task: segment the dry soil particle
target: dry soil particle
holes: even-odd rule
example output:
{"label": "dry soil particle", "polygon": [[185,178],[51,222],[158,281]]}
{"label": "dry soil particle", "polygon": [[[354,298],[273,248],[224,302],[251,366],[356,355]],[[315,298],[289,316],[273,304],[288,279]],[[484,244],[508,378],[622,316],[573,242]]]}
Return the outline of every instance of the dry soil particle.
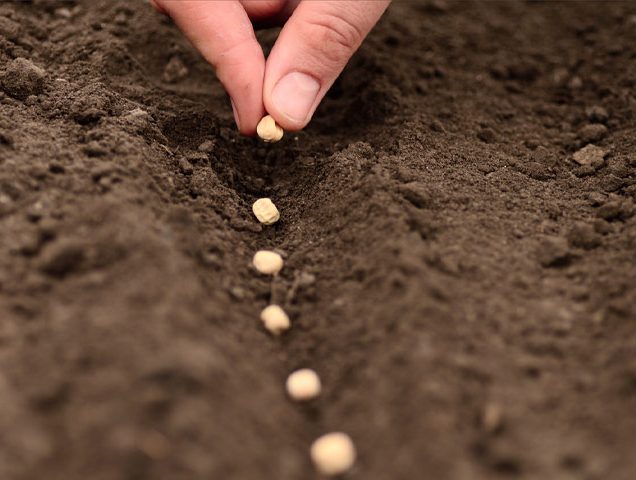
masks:
{"label": "dry soil particle", "polygon": [[[308,129],[271,146],[236,135],[229,103],[209,68],[172,24],[141,1],[36,1],[0,3],[0,389],[0,478],[14,480],[239,479],[243,480],[317,478],[307,452],[313,440],[330,431],[345,430],[355,442],[357,461],[348,478],[373,480],[535,478],[632,480],[636,475],[636,276],[635,159],[636,7],[633,2],[396,2],[336,83]],[[307,406],[289,402],[283,385],[289,373],[309,365],[321,374],[322,395]],[[274,340],[258,325],[259,312],[271,303],[282,305],[295,327]],[[257,249],[285,250],[285,267],[277,277],[254,275],[250,260]],[[274,198],[285,220],[265,229],[252,217],[251,202],[260,197]],[[579,164],[573,156],[591,140],[601,151]],[[260,35],[268,49],[274,34]]]}

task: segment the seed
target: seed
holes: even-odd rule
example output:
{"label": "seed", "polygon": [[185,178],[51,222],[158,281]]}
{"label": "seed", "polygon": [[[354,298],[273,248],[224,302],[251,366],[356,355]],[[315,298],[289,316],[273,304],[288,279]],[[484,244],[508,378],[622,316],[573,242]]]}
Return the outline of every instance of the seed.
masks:
{"label": "seed", "polygon": [[279,220],[280,214],[278,210],[270,198],[261,198],[256,201],[253,205],[252,209],[254,214],[259,221],[265,225],[269,225],[273,224]]}
{"label": "seed", "polygon": [[259,137],[263,140],[268,143],[275,143],[281,140],[283,136],[284,132],[280,126],[276,124],[275,120],[270,115],[266,115],[268,116],[263,117],[257,126],[257,133]]}
{"label": "seed", "polygon": [[319,377],[316,372],[310,369],[299,369],[288,376],[286,383],[286,388],[288,393],[291,398],[297,401],[307,401],[315,398],[321,393],[321,382]]}
{"label": "seed", "polygon": [[349,470],[354,464],[356,455],[355,448],[350,437],[344,433],[339,432],[335,432],[324,435],[316,440],[315,440],[311,447],[310,454],[312,460],[317,470],[324,475],[333,476],[342,474]]}
{"label": "seed", "polygon": [[272,251],[260,250],[253,256],[253,264],[257,271],[263,274],[270,275],[276,275],[283,267],[283,258],[277,253]]}
{"label": "seed", "polygon": [[266,329],[272,334],[278,336],[290,328],[291,324],[288,316],[280,306],[276,305],[270,305],[261,312],[260,317]]}

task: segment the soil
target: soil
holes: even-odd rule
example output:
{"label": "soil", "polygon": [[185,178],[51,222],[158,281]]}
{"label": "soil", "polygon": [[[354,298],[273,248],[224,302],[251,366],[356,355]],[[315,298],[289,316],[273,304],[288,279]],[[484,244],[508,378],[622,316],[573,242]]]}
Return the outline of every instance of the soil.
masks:
{"label": "soil", "polygon": [[[0,350],[0,478],[9,480],[264,479],[317,478],[308,458],[308,446],[317,435],[338,429],[352,435],[360,456],[350,479],[636,479],[636,116],[636,5],[632,2],[493,2],[397,1],[336,83],[308,129],[269,147],[236,134],[228,101],[211,71],[170,22],[139,1],[65,2],[35,0],[0,4]],[[299,367],[313,367],[323,378],[324,395],[307,406],[287,400],[283,386],[287,374]],[[270,338],[258,322],[259,311],[270,302],[281,303],[291,314],[294,328],[280,339]],[[283,273],[274,280],[255,274],[249,262],[258,248],[275,248],[287,257]],[[260,196],[272,197],[283,214],[276,226],[262,228],[251,215],[251,203]],[[262,41],[269,48],[276,32],[265,32]]]}

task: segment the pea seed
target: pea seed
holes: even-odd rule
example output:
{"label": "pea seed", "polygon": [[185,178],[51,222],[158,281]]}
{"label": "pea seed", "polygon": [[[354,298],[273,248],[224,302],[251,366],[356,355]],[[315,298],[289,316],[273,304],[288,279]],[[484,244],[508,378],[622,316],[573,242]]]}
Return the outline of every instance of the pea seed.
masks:
{"label": "pea seed", "polygon": [[253,256],[253,265],[259,273],[270,275],[276,275],[283,267],[284,263],[282,257],[276,252],[264,250],[260,250]]}
{"label": "pea seed", "polygon": [[254,214],[259,221],[260,222],[265,225],[270,225],[276,223],[280,218],[280,214],[278,210],[270,198],[261,198],[256,201],[253,205],[252,209]]}
{"label": "pea seed", "polygon": [[315,371],[304,368],[296,371],[289,375],[286,382],[286,387],[288,394],[293,400],[300,401],[307,401],[315,398],[321,393],[321,382],[319,377]]}
{"label": "pea seed", "polygon": [[284,132],[280,126],[276,124],[275,120],[269,114],[261,119],[257,126],[257,133],[259,137],[263,140],[268,143],[275,143],[281,140],[283,136]]}
{"label": "pea seed", "polygon": [[338,432],[334,432],[322,436],[315,440],[310,449],[310,456],[317,470],[323,475],[332,476],[343,474],[351,468],[355,461],[356,453],[354,445],[350,437],[344,433]]}
{"label": "pea seed", "polygon": [[278,336],[291,327],[290,319],[283,309],[277,305],[270,305],[261,312],[260,317],[266,329],[273,335]]}

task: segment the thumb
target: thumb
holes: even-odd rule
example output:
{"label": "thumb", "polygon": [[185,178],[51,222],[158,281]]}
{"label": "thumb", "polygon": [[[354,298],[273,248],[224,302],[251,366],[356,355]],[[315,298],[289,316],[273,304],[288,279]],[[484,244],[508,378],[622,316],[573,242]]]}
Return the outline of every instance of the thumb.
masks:
{"label": "thumb", "polygon": [[321,100],[340,74],[348,61],[389,5],[390,0],[344,0],[339,2],[323,1],[301,2],[282,30],[266,64],[265,78],[263,95],[266,109],[282,127],[288,130],[299,130],[307,125]]}

